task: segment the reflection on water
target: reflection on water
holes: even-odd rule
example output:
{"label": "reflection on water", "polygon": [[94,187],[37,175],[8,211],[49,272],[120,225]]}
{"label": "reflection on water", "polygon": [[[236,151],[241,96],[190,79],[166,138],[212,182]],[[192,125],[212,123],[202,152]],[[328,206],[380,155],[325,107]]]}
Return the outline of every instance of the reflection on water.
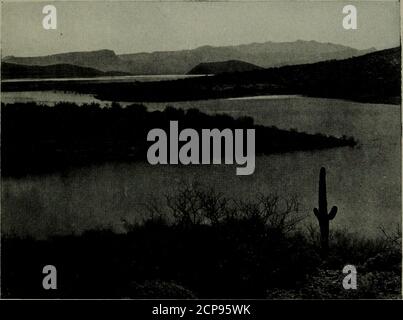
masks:
{"label": "reflection on water", "polygon": [[[301,203],[301,209],[308,217],[306,223],[316,223],[312,210],[317,204],[317,189],[320,166],[325,166],[327,170],[328,204],[339,206],[339,211],[332,223],[332,227],[343,228],[367,236],[379,236],[379,226],[392,227],[401,221],[400,106],[372,104],[363,104],[337,100],[295,97],[285,97],[275,100],[229,100],[185,102],[172,104],[185,108],[197,107],[209,113],[224,112],[234,115],[251,115],[260,124],[273,125],[283,128],[295,128],[301,131],[353,136],[361,142],[358,148],[341,148],[309,152],[300,152],[257,157],[256,170],[252,176],[235,176],[235,167],[226,165],[196,166],[154,166],[144,163],[122,164],[108,164],[95,167],[78,169],[68,173],[18,179],[8,178],[3,180],[2,202],[2,231],[43,236],[54,233],[79,232],[86,229],[103,226],[111,226],[120,231],[123,219],[130,221],[139,218],[144,209],[144,203],[152,196],[161,196],[182,180],[197,180],[202,181],[233,197],[253,197],[257,192],[276,193],[283,196],[297,195]],[[166,104],[153,103],[148,105],[150,109],[162,109]]]}

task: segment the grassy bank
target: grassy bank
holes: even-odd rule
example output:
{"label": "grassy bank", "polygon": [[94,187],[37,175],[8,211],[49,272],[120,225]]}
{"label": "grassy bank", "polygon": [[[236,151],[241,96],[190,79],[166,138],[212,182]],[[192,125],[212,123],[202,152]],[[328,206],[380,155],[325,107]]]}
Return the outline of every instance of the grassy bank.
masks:
{"label": "grassy bank", "polygon": [[[109,230],[93,230],[80,235],[67,235],[55,237],[46,240],[20,239],[11,235],[2,238],[2,292],[4,297],[27,298],[201,298],[400,298],[401,270],[401,233],[385,232],[383,237],[371,240],[360,238],[347,232],[333,232],[330,241],[330,253],[327,259],[322,259],[319,254],[317,225],[308,229],[302,228],[300,223],[306,214],[300,211],[296,199],[261,194],[247,201],[240,201],[226,197],[210,188],[196,184],[183,184],[165,195],[163,203],[151,200],[144,206],[144,220],[140,223],[126,223],[126,233],[116,234]],[[48,264],[54,264],[58,271],[58,290],[42,290],[42,267]],[[342,270],[346,264],[356,265],[358,273],[358,290],[344,290],[342,286],[343,275]]]}

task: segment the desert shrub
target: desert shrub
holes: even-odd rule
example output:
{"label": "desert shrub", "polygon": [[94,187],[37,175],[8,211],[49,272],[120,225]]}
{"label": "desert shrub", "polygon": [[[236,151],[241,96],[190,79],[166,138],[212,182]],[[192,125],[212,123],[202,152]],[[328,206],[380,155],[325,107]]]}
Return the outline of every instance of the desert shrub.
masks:
{"label": "desert shrub", "polygon": [[336,230],[330,233],[330,244],[331,248],[329,257],[327,261],[328,265],[335,268],[339,268],[346,264],[352,264],[364,266],[369,270],[375,270],[386,271],[398,267],[400,268],[401,258],[401,241],[398,235],[392,239],[381,235],[375,238],[365,238],[344,230]]}
{"label": "desert shrub", "polygon": [[119,234],[107,229],[90,230],[80,235],[67,235],[50,238],[46,240],[20,239],[14,237],[2,238],[2,291],[5,297],[30,298],[43,298],[51,294],[40,289],[41,268],[49,262],[59,267],[60,278],[56,297],[73,298],[163,298],[193,297],[204,298],[255,298],[276,297],[301,298],[347,297],[340,280],[342,267],[349,263],[356,265],[361,275],[359,279],[360,291],[349,293],[349,297],[395,296],[400,287],[401,256],[399,235],[384,233],[384,237],[372,240],[365,239],[340,231],[332,232],[329,258],[326,262],[319,257],[317,228],[303,233],[298,223],[304,217],[295,198],[282,198],[275,195],[258,194],[252,199],[237,201],[199,183],[180,183],[175,192],[158,199],[146,199],[141,209],[145,214],[142,220],[131,222],[122,220],[126,233]]}
{"label": "desert shrub", "polygon": [[[188,285],[188,287],[195,288],[198,296],[208,295],[211,287],[220,287],[216,292],[217,296],[224,296],[229,293],[233,296],[261,296],[268,286],[291,285],[303,280],[307,273],[311,272],[317,264],[317,255],[308,246],[302,235],[296,231],[297,224],[305,217],[299,209],[298,202],[294,196],[287,199],[271,194],[258,193],[255,198],[247,200],[235,200],[198,182],[180,182],[175,191],[165,196],[166,203],[159,206],[159,211],[163,212],[165,206],[173,218],[170,236],[174,242],[172,250],[179,254],[173,258],[176,265],[180,265],[179,281]],[[155,201],[153,201],[149,222],[155,219]],[[195,274],[191,276],[188,270],[193,270]]]}
{"label": "desert shrub", "polygon": [[201,191],[200,186],[196,183],[184,183],[178,187],[174,194],[165,194],[166,204],[174,220],[177,225],[185,226],[198,225],[202,223],[204,218],[202,209],[201,198]]}

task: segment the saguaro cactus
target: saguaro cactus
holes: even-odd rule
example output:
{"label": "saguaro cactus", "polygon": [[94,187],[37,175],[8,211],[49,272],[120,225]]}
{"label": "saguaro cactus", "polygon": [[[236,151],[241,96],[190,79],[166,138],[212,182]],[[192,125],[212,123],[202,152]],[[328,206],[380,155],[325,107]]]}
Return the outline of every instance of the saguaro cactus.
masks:
{"label": "saguaro cactus", "polygon": [[314,207],[314,213],[317,218],[319,222],[320,232],[320,236],[322,255],[326,256],[328,254],[329,246],[329,221],[333,219],[336,215],[337,211],[337,207],[334,205],[328,214],[327,207],[326,180],[326,170],[323,166],[320,170],[319,185],[319,209]]}

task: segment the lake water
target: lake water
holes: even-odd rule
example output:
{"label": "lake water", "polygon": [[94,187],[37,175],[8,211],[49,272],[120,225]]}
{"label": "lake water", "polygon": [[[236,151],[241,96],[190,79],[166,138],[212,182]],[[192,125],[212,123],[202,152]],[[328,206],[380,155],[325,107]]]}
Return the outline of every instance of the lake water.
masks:
{"label": "lake water", "polygon": [[205,75],[136,75],[114,76],[86,77],[68,78],[38,78],[8,79],[4,79],[0,82],[28,82],[59,81],[70,81],[101,82],[128,82],[132,81],[133,82],[137,81],[144,82],[153,81],[172,80],[188,78],[206,76],[212,76],[207,74]]}
{"label": "lake water", "polygon": [[[357,148],[348,147],[309,152],[299,152],[257,157],[255,174],[248,176],[235,176],[235,166],[223,165],[201,166],[152,166],[146,163],[112,164],[74,170],[69,173],[27,177],[21,179],[7,178],[2,181],[2,228],[4,232],[41,237],[56,233],[71,233],[99,227],[111,227],[118,231],[122,230],[122,219],[135,222],[144,210],[144,204],[153,197],[159,198],[181,182],[198,180],[236,198],[253,198],[257,192],[276,193],[282,196],[296,195],[301,203],[301,209],[307,216],[305,223],[317,223],[312,212],[318,201],[317,189],[320,166],[326,166],[327,172],[328,206],[338,205],[339,210],[330,227],[344,229],[368,237],[378,237],[381,233],[379,228],[396,229],[401,222],[401,149],[400,106],[390,105],[357,103],[348,101],[290,96],[278,96],[258,99],[217,100],[169,103],[174,106],[186,109],[196,108],[209,113],[226,113],[236,116],[251,115],[257,123],[313,133],[318,132],[335,136],[348,135],[360,140]],[[12,99],[18,102],[18,94],[25,100],[31,93],[3,93],[3,100]],[[146,103],[150,110],[163,109],[168,103]],[[38,101],[49,102],[50,93],[36,93]],[[69,97],[82,101],[91,97],[64,94],[63,99]]]}

